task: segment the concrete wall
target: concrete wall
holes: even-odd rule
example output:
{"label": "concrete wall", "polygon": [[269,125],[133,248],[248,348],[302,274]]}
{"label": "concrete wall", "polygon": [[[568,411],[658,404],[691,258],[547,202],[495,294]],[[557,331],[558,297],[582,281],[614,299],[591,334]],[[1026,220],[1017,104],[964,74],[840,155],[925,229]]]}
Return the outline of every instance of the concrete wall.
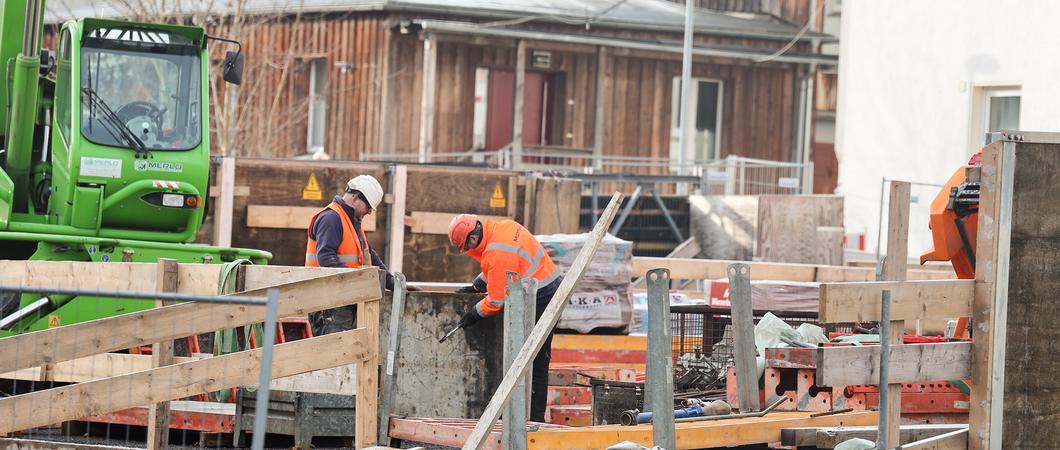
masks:
{"label": "concrete wall", "polygon": [[[844,195],[847,232],[866,232],[868,250],[875,249],[881,178],[940,184],[946,181],[958,166],[966,162],[981,138],[972,119],[976,94],[991,85],[1018,85],[1021,92],[1020,129],[1032,131],[1060,131],[1060,114],[1056,113],[1060,98],[1060,84],[1055,79],[1060,70],[1060,61],[1049,55],[1060,46],[1060,33],[1056,33],[1055,18],[1060,16],[1060,2],[1040,0],[1026,1],[951,0],[923,1],[845,1],[842,14],[837,135],[837,155],[840,163],[838,194]],[[927,227],[927,207],[939,188],[914,186],[912,195],[918,199],[911,211],[909,257],[918,256],[930,247],[930,232]]]}

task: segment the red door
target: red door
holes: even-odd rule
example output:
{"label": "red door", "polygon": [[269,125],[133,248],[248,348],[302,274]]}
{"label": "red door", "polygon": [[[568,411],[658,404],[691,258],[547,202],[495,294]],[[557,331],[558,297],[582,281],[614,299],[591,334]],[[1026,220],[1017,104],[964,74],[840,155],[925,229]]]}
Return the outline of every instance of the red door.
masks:
{"label": "red door", "polygon": [[[509,70],[490,69],[487,94],[486,150],[497,150],[512,142],[512,134],[514,95],[514,73]],[[527,145],[542,145],[542,129],[547,100],[546,96],[548,76],[541,73],[527,72],[525,78],[522,144]]]}

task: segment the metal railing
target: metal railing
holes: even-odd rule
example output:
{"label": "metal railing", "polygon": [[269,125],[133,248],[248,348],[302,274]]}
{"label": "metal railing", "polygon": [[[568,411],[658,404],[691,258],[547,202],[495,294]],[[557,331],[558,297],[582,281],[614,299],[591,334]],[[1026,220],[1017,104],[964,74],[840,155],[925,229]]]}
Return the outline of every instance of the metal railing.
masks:
{"label": "metal railing", "polygon": [[669,177],[674,177],[671,182],[679,186],[676,190],[714,195],[812,194],[813,163],[797,163],[750,158],[732,155],[722,159],[691,161],[681,164],[669,157],[653,157],[606,155],[593,155],[590,149],[538,146],[526,146],[520,151],[507,146],[499,150],[434,153],[425,154],[413,153],[367,154],[361,156],[361,160],[407,163],[469,165],[503,169],[551,173],[578,178],[584,176],[612,174],[623,174],[623,182],[637,182],[639,177],[657,184]]}

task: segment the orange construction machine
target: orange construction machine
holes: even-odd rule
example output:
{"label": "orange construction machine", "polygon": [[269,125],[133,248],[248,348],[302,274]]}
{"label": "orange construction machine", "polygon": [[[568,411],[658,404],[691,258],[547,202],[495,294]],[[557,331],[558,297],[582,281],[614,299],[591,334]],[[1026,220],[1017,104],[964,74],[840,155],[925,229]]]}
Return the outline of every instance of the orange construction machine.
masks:
{"label": "orange construction machine", "polygon": [[979,173],[982,153],[978,152],[963,166],[956,171],[932,202],[929,224],[933,237],[933,248],[919,258],[922,265],[927,261],[950,261],[959,279],[975,279],[975,255],[980,189],[980,178]]}

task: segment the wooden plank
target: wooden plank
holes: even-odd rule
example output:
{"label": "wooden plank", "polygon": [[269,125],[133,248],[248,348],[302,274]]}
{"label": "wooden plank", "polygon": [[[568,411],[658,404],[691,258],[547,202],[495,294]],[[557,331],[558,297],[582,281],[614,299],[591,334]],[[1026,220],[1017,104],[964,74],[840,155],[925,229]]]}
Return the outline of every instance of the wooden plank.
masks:
{"label": "wooden plank", "polygon": [[[115,290],[141,292],[155,291],[156,281],[155,263],[115,263],[52,261],[15,261],[5,260],[0,262],[0,284],[11,286],[40,287],[75,289]],[[220,265],[194,264],[185,264],[180,266],[179,284],[181,293],[196,294],[215,294]],[[203,282],[210,279],[209,285]]]}
{"label": "wooden plank", "polygon": [[792,263],[805,263],[831,265],[843,265],[842,239],[843,235],[843,197],[828,195],[763,195],[758,197],[758,208],[755,253],[756,260]]}
{"label": "wooden plank", "polygon": [[[238,197],[245,197],[250,195],[250,186],[241,185],[239,186],[234,186],[233,192],[233,196]],[[209,191],[209,197],[214,198],[219,198],[221,195],[220,186],[210,186]]]}
{"label": "wooden plank", "polygon": [[[81,383],[146,370],[153,368],[151,355],[145,355],[118,353],[105,353],[56,363],[51,368],[51,381],[73,383]],[[32,367],[0,374],[0,378],[31,381],[40,380],[41,367]],[[178,363],[202,359],[202,357],[175,357],[173,362]]]}
{"label": "wooden plank", "polygon": [[741,413],[757,412],[761,409],[758,385],[758,371],[756,362],[757,350],[755,343],[755,329],[752,304],[752,296],[750,282],[751,275],[747,264],[734,264],[728,268],[732,319],[733,344],[734,348],[733,354],[736,373],[739,407]]}
{"label": "wooden plank", "polygon": [[[183,303],[175,305],[18,335],[0,339],[0,372],[7,372],[121,349],[264,321],[264,308],[245,305]],[[382,296],[378,269],[362,269],[280,286],[279,317],[303,316],[311,312],[351,304],[362,303]],[[265,288],[242,293],[246,295],[265,296]]]}
{"label": "wooden plank", "polygon": [[539,318],[531,333],[510,367],[506,372],[501,384],[492,397],[484,413],[477,423],[472,434],[463,446],[463,450],[478,450],[486,441],[493,426],[516,386],[518,379],[525,376],[532,361],[557,322],[575,285],[579,282],[585,270],[595,254],[611,223],[614,219],[623,196],[620,192],[616,192],[587,238],[586,243],[570,267],[559,287],[546,308]]}
{"label": "wooden plank", "polygon": [[438,44],[433,37],[428,35],[423,39],[422,85],[420,103],[419,162],[426,162],[429,154],[433,152],[433,146],[434,132],[433,128],[435,117],[435,90],[437,82],[437,72],[436,74]]}
{"label": "wooden plank", "polygon": [[[889,359],[890,367],[889,378],[892,383],[964,379],[969,377],[971,372],[971,343],[965,342],[948,343],[892,345]],[[879,383],[879,368],[880,346],[852,346],[850,347],[817,347],[815,356],[817,384],[823,386],[860,385],[864,384],[875,385]]]}
{"label": "wooden plank", "polygon": [[0,448],[7,450],[135,450],[140,447],[132,447],[88,444],[64,442],[22,438],[0,438]]}
{"label": "wooden plank", "polygon": [[[380,346],[380,308],[379,301],[369,301],[358,306],[356,319],[358,328],[371,331],[359,342],[367,351],[356,361],[358,375],[356,388],[355,409],[357,413],[354,432],[356,448],[363,448],[376,445],[378,440],[378,411],[380,368],[379,350]],[[358,351],[358,346],[354,345],[349,351]]]}
{"label": "wooden plank", "polygon": [[[785,446],[810,447],[829,449],[847,440],[857,438],[875,441],[878,433],[878,426],[866,427],[810,427],[790,428],[782,430],[780,443]],[[915,424],[915,425],[901,425],[901,441],[907,443],[929,438],[954,431],[967,430],[967,425],[961,424]]]}
{"label": "wooden plank", "polygon": [[[161,402],[150,405],[148,409],[147,438],[147,445],[149,449],[168,449],[169,432],[170,406],[168,402]],[[156,281],[156,290],[160,292],[175,292],[178,288],[178,264],[175,259],[159,258],[156,267],[157,276]],[[174,363],[174,344],[172,340],[165,340],[152,344],[152,354],[151,359],[153,367],[163,367]],[[170,301],[157,300],[155,307],[162,307],[175,303]]]}
{"label": "wooden plank", "polygon": [[230,247],[232,235],[232,216],[235,188],[235,159],[231,157],[221,157],[220,166],[217,172],[219,178],[220,194],[214,213],[214,245],[221,247]]}
{"label": "wooden plank", "polygon": [[274,379],[270,383],[270,390],[346,395],[351,396],[356,394],[356,365],[351,364],[317,370],[296,375]]}
{"label": "wooden plank", "polygon": [[389,206],[388,236],[386,249],[387,255],[386,261],[388,269],[392,272],[403,272],[404,241],[405,229],[407,182],[407,165],[396,165],[393,170],[390,182],[391,190],[394,200]]}
{"label": "wooden plank", "polygon": [[[796,427],[829,426],[866,426],[876,424],[877,416],[876,412],[864,411],[810,418],[810,412],[773,412],[763,417],[684,423],[677,423],[677,449],[721,448],[780,442],[782,429]],[[552,430],[542,430],[528,433],[528,450],[549,449],[601,449],[610,447],[617,442],[630,441],[645,446],[652,445],[651,423],[633,426],[612,425]]]}
{"label": "wooden plank", "polygon": [[[459,214],[452,213],[417,211],[412,211],[406,217],[406,222],[410,227],[412,233],[429,234],[448,235],[448,227],[451,220]],[[508,217],[487,215],[479,215],[479,220],[510,220],[514,218]]]}
{"label": "wooden plank", "polygon": [[891,306],[890,313],[892,320],[942,319],[962,317],[971,314],[971,305],[974,294],[974,280],[938,280],[934,281],[826,283],[820,285],[820,294],[819,321],[824,323],[869,322],[881,320],[879,303],[883,290],[891,290]]}
{"label": "wooden plank", "polygon": [[[883,263],[882,278],[888,281],[905,281],[907,272],[908,236],[909,224],[910,186],[909,182],[891,181],[890,186],[886,258]],[[890,369],[890,381],[887,386],[887,435],[884,441],[886,449],[899,446],[901,417],[901,381],[907,381],[900,378],[897,366]],[[890,353],[901,352],[904,333],[904,320],[897,320],[892,317],[890,321],[890,329],[889,342],[895,343]],[[953,379],[951,378],[933,378],[937,379]],[[891,380],[900,381],[896,383]]]}
{"label": "wooden plank", "polygon": [[[306,230],[313,216],[324,208],[320,207],[257,205],[248,205],[246,215],[246,226],[253,228],[277,228]],[[366,233],[377,230],[375,213],[364,216],[362,224]]]}
{"label": "wooden plank", "polygon": [[937,436],[910,443],[899,447],[900,450],[963,450],[967,449],[968,429],[954,431]]}
{"label": "wooden plank", "polygon": [[[14,413],[0,415],[0,434],[93,416],[155,402],[173,400],[198,394],[237,386],[254,384],[258,379],[261,348],[201,360],[188,362],[91,382],[76,384],[0,399],[0,411],[13,411]],[[276,345],[271,373],[273,377],[282,377],[318,369],[356,362],[378,351],[378,347],[370,347],[370,339],[374,330],[361,328],[354,330]],[[124,395],[107,395],[112,392],[120,392]]]}

